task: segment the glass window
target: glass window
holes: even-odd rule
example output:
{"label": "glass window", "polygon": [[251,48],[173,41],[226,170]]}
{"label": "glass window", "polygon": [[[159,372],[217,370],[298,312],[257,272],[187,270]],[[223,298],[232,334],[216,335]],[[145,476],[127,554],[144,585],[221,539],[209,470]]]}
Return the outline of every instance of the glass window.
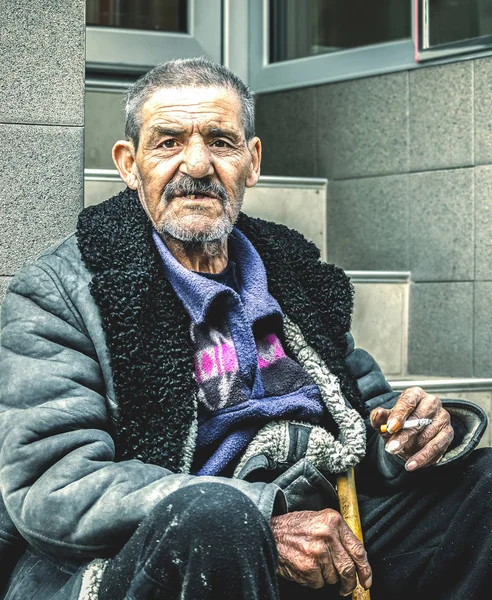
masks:
{"label": "glass window", "polygon": [[269,0],[270,34],[269,62],[273,63],[347,49],[403,39],[411,37],[411,6],[407,0],[380,0],[376,3],[365,0]]}
{"label": "glass window", "polygon": [[415,3],[417,8],[416,21],[416,36],[415,36],[417,59],[421,61],[474,52],[487,51],[492,47],[492,0],[419,0]]}
{"label": "glass window", "polygon": [[86,44],[86,70],[91,73],[122,73],[126,75],[144,72],[156,64],[175,58],[183,58],[204,55],[217,62],[221,62],[222,50],[222,31],[221,26],[222,0],[86,0],[87,11]]}
{"label": "glass window", "polygon": [[429,45],[433,46],[451,43],[492,34],[492,2],[488,0],[428,0]]}
{"label": "glass window", "polygon": [[124,28],[129,29],[183,33],[187,33],[187,14],[188,4],[187,0],[87,0],[87,25]]}

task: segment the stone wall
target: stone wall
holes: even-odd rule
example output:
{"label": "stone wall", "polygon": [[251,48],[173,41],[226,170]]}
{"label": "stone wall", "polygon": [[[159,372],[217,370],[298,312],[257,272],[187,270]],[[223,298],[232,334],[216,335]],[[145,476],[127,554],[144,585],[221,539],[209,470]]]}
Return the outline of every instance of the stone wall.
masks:
{"label": "stone wall", "polygon": [[492,151],[492,58],[482,58],[370,78],[262,95],[257,98],[257,131],[264,144],[263,174],[328,177],[327,242],[328,260],[350,270],[398,270],[411,271],[408,366],[410,374],[469,377],[492,377]]}
{"label": "stone wall", "polygon": [[1,300],[11,277],[24,262],[74,230],[77,215],[83,206],[84,77],[85,73],[85,0],[0,0],[0,289]]}

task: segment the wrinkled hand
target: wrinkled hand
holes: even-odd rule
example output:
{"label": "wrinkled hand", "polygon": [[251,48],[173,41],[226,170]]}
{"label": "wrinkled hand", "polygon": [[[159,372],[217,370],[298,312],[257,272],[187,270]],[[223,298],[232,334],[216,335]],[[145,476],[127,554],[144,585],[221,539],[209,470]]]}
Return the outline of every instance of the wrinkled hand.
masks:
{"label": "wrinkled hand", "polygon": [[[388,433],[383,436],[386,440],[386,450],[392,454],[396,454],[406,461],[405,468],[410,471],[435,464],[440,461],[454,437],[454,432],[450,422],[450,415],[442,406],[441,402],[437,396],[427,393],[419,387],[411,387],[402,393],[392,410],[380,408],[374,409],[370,416],[372,427],[380,432],[381,425],[388,423]],[[421,429],[401,429],[402,424],[410,418],[431,418],[433,423]]]}
{"label": "wrinkled hand", "polygon": [[360,582],[365,588],[371,587],[372,573],[364,547],[349,528],[339,513],[331,509],[325,509],[320,511],[299,511],[271,518],[271,526],[276,543],[279,556],[278,573],[283,577],[309,587],[320,588],[326,583],[335,584],[340,581],[339,593],[344,596],[350,594],[357,585],[356,574]]}

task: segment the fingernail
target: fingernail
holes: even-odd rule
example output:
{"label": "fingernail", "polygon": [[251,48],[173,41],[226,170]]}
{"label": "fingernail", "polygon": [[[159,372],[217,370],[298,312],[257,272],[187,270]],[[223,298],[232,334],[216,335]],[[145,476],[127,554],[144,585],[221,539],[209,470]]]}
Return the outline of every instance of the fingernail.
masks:
{"label": "fingernail", "polygon": [[400,447],[400,443],[396,440],[393,440],[386,444],[385,449],[388,453],[392,454],[396,452],[396,450]]}
{"label": "fingernail", "polygon": [[365,589],[369,589],[372,585],[372,576],[371,576],[366,580]]}
{"label": "fingernail", "polygon": [[394,418],[392,418],[388,421],[387,426],[387,430],[390,434],[394,433],[398,430],[400,429],[400,424],[398,420]]}
{"label": "fingernail", "polygon": [[379,408],[372,411],[370,416],[371,422],[374,422],[379,414],[380,413],[380,409]]}
{"label": "fingernail", "polygon": [[407,471],[411,471],[416,469],[417,467],[418,466],[416,461],[412,461],[410,462],[405,464],[405,467]]}

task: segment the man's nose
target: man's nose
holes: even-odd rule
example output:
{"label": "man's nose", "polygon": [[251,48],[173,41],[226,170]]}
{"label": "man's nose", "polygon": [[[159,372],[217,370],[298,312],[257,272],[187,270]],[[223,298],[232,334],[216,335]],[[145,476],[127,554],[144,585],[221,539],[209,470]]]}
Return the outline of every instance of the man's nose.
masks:
{"label": "man's nose", "polygon": [[185,149],[183,159],[179,168],[180,172],[188,175],[194,178],[200,178],[212,175],[214,172],[212,161],[212,155],[209,149],[203,140],[194,140],[189,142]]}

